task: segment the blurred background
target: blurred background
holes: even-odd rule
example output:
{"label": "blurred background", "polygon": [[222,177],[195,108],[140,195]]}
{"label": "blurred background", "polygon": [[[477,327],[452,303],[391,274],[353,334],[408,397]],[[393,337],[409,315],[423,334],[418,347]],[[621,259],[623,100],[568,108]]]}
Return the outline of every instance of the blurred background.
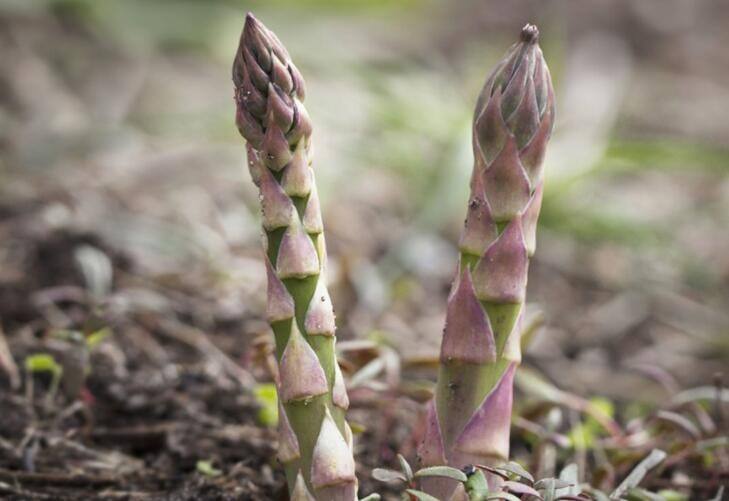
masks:
{"label": "blurred background", "polygon": [[[246,169],[244,144],[235,127],[230,67],[247,10],[253,11],[284,42],[307,82],[307,108],[314,124],[314,159],[330,254],[329,281],[338,319],[340,345],[355,401],[353,419],[364,423],[384,393],[420,397],[434,377],[446,296],[453,275],[471,168],[470,123],[476,96],[486,76],[527,22],[537,23],[555,86],[559,116],[547,157],[545,197],[527,295],[537,330],[526,350],[520,392],[537,399],[544,390],[532,378],[603,406],[622,424],[684,388],[718,386],[729,361],[729,175],[729,3],[718,0],[569,1],[383,0],[157,0],[1,0],[0,5],[0,319],[0,404],[13,411],[0,418],[0,470],[53,471],[72,465],[107,489],[124,490],[111,472],[127,474],[150,492],[174,488],[200,494],[205,488],[239,493],[242,499],[271,499],[283,484],[259,407],[265,400],[270,336],[263,317],[265,298],[257,194]],[[27,407],[28,373],[35,373],[33,354],[48,353],[72,375],[68,353],[74,339],[60,331],[104,338],[80,363],[89,376],[80,391],[64,376],[65,406],[79,393],[97,423],[83,438],[78,424],[90,422],[77,407],[63,414]],[[410,399],[391,415],[392,430],[363,430],[363,463],[388,463],[398,450],[412,456],[420,406]],[[527,454],[534,446],[527,439],[515,445],[517,454]],[[34,397],[44,396],[42,373]]]}

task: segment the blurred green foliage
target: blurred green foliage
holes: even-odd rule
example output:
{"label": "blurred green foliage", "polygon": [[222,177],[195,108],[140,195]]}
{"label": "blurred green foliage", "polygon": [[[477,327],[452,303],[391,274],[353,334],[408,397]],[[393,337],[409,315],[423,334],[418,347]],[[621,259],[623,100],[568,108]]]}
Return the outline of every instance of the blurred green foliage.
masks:
{"label": "blurred green foliage", "polygon": [[259,423],[265,426],[274,427],[278,424],[278,402],[276,388],[273,383],[264,383],[256,385],[253,391],[253,395],[260,406],[257,417]]}
{"label": "blurred green foliage", "polygon": [[57,363],[52,355],[44,353],[40,353],[26,357],[25,362],[25,367],[28,372],[33,373],[49,372],[55,378],[60,377],[63,370],[60,364]]}
{"label": "blurred green foliage", "polygon": [[198,460],[196,463],[196,470],[201,474],[207,477],[216,477],[222,475],[222,471],[214,467],[212,461],[208,460]]}
{"label": "blurred green foliage", "polygon": [[[578,423],[569,431],[568,436],[574,448],[579,449],[591,449],[599,438],[604,437],[608,435],[604,427],[596,420],[591,416],[588,415],[584,421]],[[614,418],[614,405],[610,400],[599,397],[592,397],[590,402],[598,411],[611,418]]]}

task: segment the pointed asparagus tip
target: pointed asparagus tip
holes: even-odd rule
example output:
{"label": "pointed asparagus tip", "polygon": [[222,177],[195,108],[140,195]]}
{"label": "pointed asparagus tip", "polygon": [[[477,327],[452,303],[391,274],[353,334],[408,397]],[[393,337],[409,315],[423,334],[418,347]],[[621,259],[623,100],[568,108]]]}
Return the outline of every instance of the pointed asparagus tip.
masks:
{"label": "pointed asparagus tip", "polygon": [[251,12],[248,12],[245,18],[242,43],[248,46],[249,50],[253,51],[256,55],[260,56],[260,51],[265,48],[267,50],[270,44],[270,40],[269,31],[262,22],[257,19]]}
{"label": "pointed asparagus tip", "polygon": [[260,23],[250,10],[246,15],[245,23],[245,27],[251,27],[251,28],[255,27]]}
{"label": "pointed asparagus tip", "polygon": [[537,43],[539,36],[539,31],[536,25],[530,24],[528,23],[522,28],[520,36],[521,40],[526,43]]}
{"label": "pointed asparagus tip", "polygon": [[261,35],[264,30],[263,24],[250,12],[248,12],[245,19],[243,31],[244,36],[242,40],[244,44],[250,44],[254,38],[261,38]]}

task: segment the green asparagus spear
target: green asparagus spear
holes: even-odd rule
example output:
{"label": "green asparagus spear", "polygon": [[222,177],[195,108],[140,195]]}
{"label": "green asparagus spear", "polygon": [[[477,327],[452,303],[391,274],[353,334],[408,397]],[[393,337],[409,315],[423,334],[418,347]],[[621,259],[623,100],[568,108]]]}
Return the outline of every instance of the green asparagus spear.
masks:
{"label": "green asparagus spear", "polygon": [[[459,242],[460,256],[458,273],[449,296],[440,357],[440,366],[435,401],[429,405],[426,435],[419,455],[424,465],[449,464],[457,468],[469,464],[491,464],[508,459],[514,373],[521,360],[519,319],[523,313],[529,257],[534,253],[536,225],[542,200],[543,178],[542,165],[546,146],[552,130],[555,112],[554,97],[549,72],[538,44],[538,29],[531,24],[522,29],[520,41],[513,45],[488,79],[478,99],[473,122],[474,167],[470,183],[471,193],[464,228]],[[430,479],[422,487],[440,499],[449,499],[457,484],[446,479]]]}
{"label": "green asparagus spear", "polygon": [[304,81],[279,39],[252,15],[248,13],[233,67],[237,127],[247,142],[248,163],[252,178],[260,191],[268,288],[267,317],[274,331],[279,372],[277,384],[280,403],[279,438],[279,458],[285,468],[291,499],[301,501],[313,499],[351,501],[356,499],[357,484],[352,453],[352,433],[344,418],[349,402],[335,355],[335,318],[324,276],[326,254],[322,221],[310,156],[312,124],[302,103],[305,96]]}

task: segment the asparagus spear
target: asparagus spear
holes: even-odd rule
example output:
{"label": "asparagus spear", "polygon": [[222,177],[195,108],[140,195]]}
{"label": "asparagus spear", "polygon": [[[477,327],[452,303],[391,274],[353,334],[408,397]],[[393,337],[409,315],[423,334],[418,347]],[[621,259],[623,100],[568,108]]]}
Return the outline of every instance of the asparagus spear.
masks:
{"label": "asparagus spear", "polygon": [[[477,101],[473,124],[474,167],[470,184],[471,192],[466,219],[459,243],[460,255],[458,272],[448,299],[445,325],[441,347],[439,375],[434,405],[429,406],[426,435],[420,450],[421,461],[426,465],[447,464],[458,467],[473,463],[490,464],[508,459],[514,371],[521,360],[519,320],[523,312],[529,257],[535,252],[535,231],[542,199],[543,180],[542,161],[554,121],[555,107],[551,79],[538,44],[538,29],[531,24],[522,29],[519,42],[513,45],[487,80]],[[439,479],[428,481],[424,488],[441,499],[448,499],[456,484]]]}
{"label": "asparagus spear", "polygon": [[279,458],[284,466],[292,500],[355,500],[357,486],[352,450],[352,435],[344,416],[349,403],[335,355],[335,317],[324,277],[326,254],[322,221],[310,155],[312,124],[302,103],[305,96],[304,81],[279,39],[252,15],[248,13],[233,67],[237,127],[247,142],[248,163],[251,175],[260,192],[268,289],[267,317],[275,334],[276,352],[279,368],[278,393],[281,404],[279,426]]}

